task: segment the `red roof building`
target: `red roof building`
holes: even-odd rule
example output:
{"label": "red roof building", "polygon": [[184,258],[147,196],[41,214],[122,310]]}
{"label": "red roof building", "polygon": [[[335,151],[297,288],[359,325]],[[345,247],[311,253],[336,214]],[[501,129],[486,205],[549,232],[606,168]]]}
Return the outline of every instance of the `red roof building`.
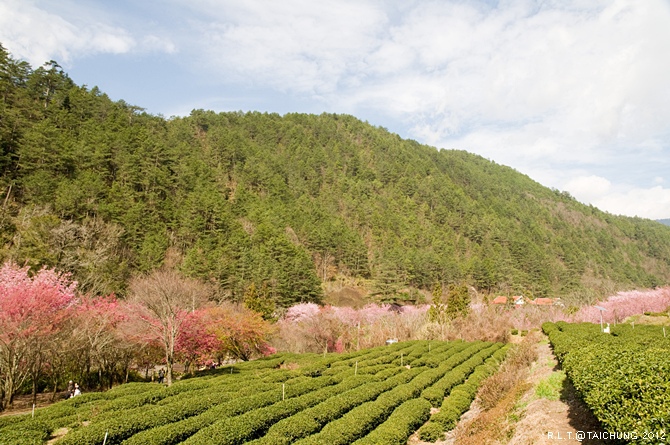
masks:
{"label": "red roof building", "polygon": [[536,299],[529,302],[532,304],[537,305],[550,306],[554,305],[554,300],[550,298],[536,298]]}
{"label": "red roof building", "polygon": [[[492,300],[491,304],[506,305],[508,301],[508,297],[504,296],[498,296]],[[514,305],[517,306],[525,304],[525,300],[523,296],[512,296],[514,297],[510,297]]]}

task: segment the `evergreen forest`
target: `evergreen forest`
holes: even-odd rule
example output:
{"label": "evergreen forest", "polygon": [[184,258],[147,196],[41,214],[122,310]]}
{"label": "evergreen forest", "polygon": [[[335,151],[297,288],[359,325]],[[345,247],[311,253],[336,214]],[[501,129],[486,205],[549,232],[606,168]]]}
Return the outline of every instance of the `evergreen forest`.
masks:
{"label": "evergreen forest", "polygon": [[96,87],[76,85],[54,60],[36,69],[0,48],[0,262],[10,260],[36,271],[45,266],[69,272],[85,293],[125,295],[130,278],[172,262],[186,275],[213,283],[223,299],[242,300],[249,289],[282,308],[301,302],[322,302],[327,281],[344,280],[364,286],[375,301],[412,302],[439,284],[465,284],[482,294],[561,298],[585,303],[617,290],[653,287],[670,283],[670,227],[651,220],[613,215],[580,203],[566,193],[543,186],[515,170],[464,151],[439,149],[414,142],[348,115],[273,114],[195,110],[187,117],[158,117],[124,101],[114,101]]}

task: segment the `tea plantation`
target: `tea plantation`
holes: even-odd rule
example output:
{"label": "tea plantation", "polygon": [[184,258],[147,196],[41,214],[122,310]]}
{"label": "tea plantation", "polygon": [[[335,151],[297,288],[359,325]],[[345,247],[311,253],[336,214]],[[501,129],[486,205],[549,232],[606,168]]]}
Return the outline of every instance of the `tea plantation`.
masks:
{"label": "tea plantation", "polygon": [[559,322],[543,324],[543,329],[548,335],[557,357],[566,373],[589,407],[611,437],[621,442],[657,444],[670,443],[670,328],[659,326],[623,324],[611,328],[611,334],[602,333],[600,325],[587,323],[573,324]]}
{"label": "tea plantation", "polygon": [[[481,381],[496,370],[509,348],[500,343],[478,342],[411,341],[345,354],[279,354],[263,359],[205,372],[194,378],[183,379],[168,387],[152,383],[130,383],[103,393],[88,393],[36,411],[34,415],[0,417],[0,445],[44,444],[56,431],[65,432],[55,443],[61,445],[125,444],[267,444],[405,444],[409,436],[424,424],[422,436],[436,437],[454,426],[459,417],[469,406]],[[431,406],[441,409],[430,417]]]}

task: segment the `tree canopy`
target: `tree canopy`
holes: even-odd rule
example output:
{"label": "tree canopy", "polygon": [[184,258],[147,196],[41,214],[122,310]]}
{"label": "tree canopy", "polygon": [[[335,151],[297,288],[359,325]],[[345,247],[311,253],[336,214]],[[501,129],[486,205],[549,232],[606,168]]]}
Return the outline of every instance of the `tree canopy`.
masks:
{"label": "tree canopy", "polygon": [[484,292],[565,297],[583,301],[624,288],[654,286],[670,282],[670,228],[649,220],[616,216],[582,204],[564,192],[548,189],[510,168],[460,150],[436,150],[346,115],[271,114],[194,110],[187,118],[154,116],[124,101],[113,101],[97,88],[76,85],[55,61],[34,69],[0,47],[0,187],[3,205],[0,214],[0,260],[12,260],[36,270],[44,266],[71,273],[85,293],[125,295],[131,276],[161,267],[169,249],[179,252],[182,273],[213,283],[223,297],[241,301],[252,285],[274,304],[285,307],[298,302],[320,302],[323,297],[322,283],[340,275],[361,280],[383,301],[410,299],[412,290],[430,290],[435,283],[466,284]]}

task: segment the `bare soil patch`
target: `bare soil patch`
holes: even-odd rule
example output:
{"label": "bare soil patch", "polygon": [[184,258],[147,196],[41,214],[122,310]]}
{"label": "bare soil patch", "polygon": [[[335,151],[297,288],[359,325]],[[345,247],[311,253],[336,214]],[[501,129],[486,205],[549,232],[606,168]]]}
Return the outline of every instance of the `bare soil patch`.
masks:
{"label": "bare soil patch", "polygon": [[[32,412],[32,395],[18,395],[14,397],[13,405],[4,411],[0,412],[0,416],[25,414]],[[36,399],[36,404],[35,408],[40,408],[65,399],[65,393],[57,393],[55,398],[52,402],[52,393],[38,393]]]}
{"label": "bare soil patch", "polygon": [[66,435],[69,430],[68,428],[64,427],[59,429],[58,429],[52,433],[51,437],[46,443],[46,445],[50,445],[54,444],[62,437]]}

